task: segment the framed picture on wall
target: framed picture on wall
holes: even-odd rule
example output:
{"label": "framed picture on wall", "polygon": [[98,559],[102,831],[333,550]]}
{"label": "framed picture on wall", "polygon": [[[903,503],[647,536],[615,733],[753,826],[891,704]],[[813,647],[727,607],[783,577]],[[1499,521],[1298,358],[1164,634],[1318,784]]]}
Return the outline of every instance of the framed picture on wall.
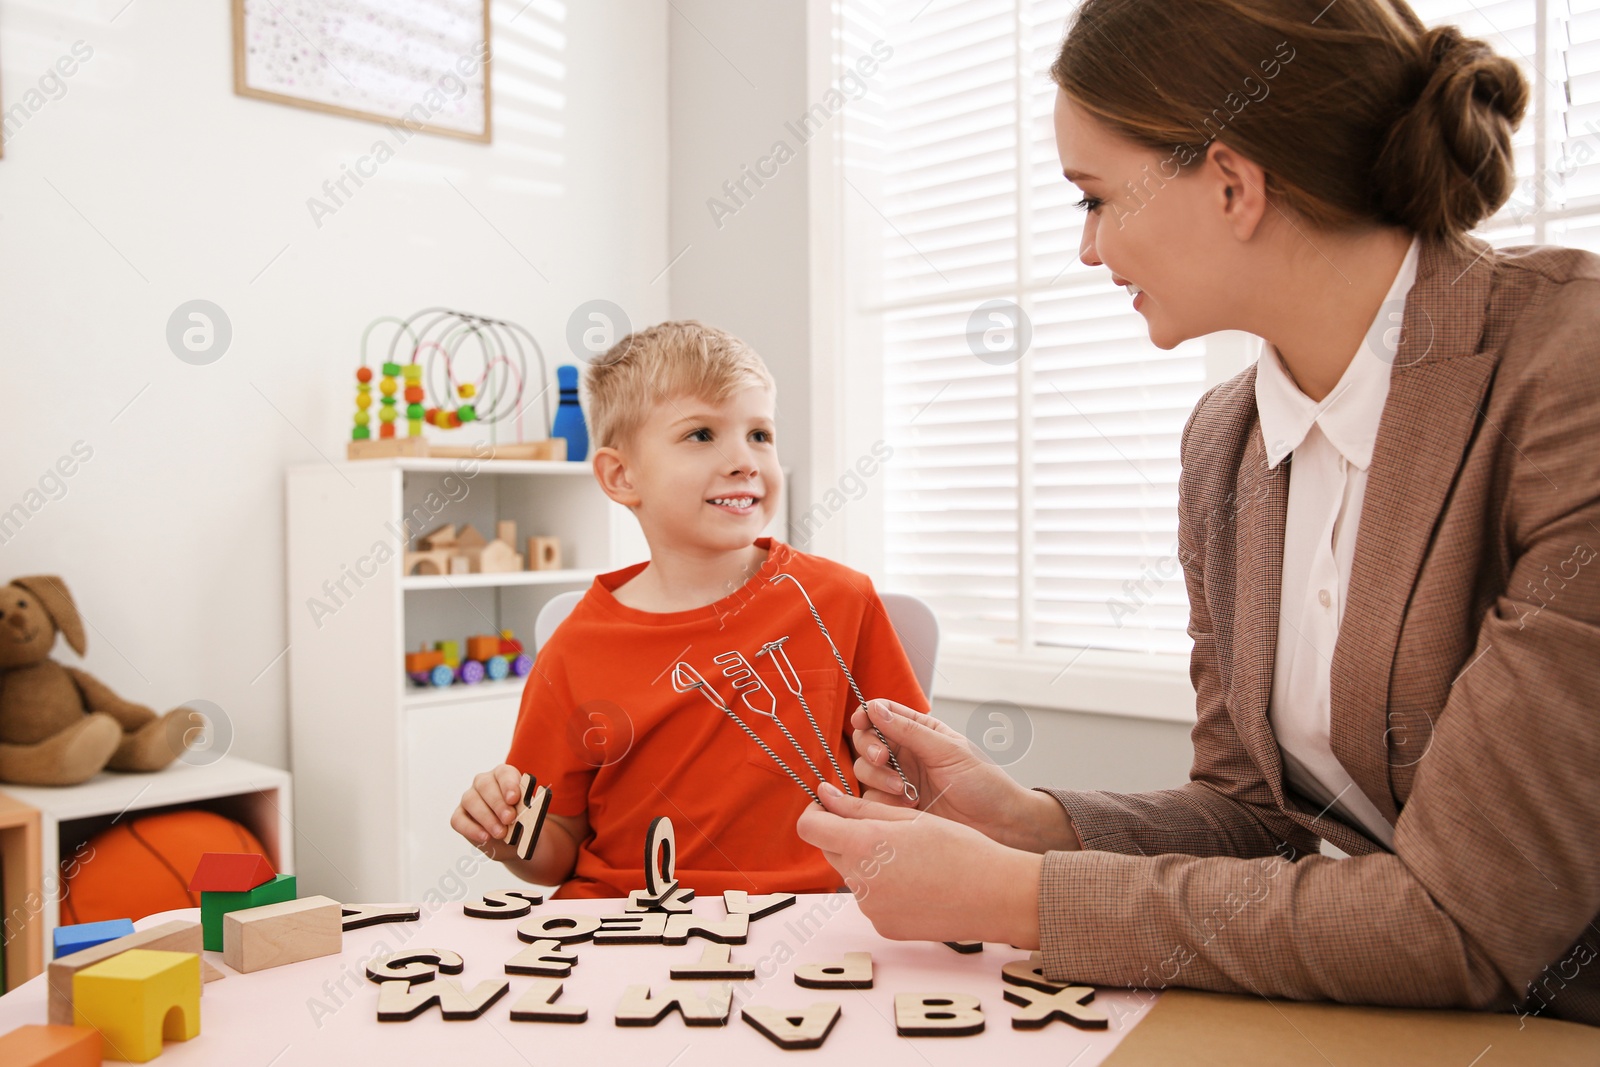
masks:
{"label": "framed picture on wall", "polygon": [[491,139],[490,35],[489,0],[387,0],[379,5],[366,0],[233,0],[234,82],[239,95],[441,135],[488,143]]}

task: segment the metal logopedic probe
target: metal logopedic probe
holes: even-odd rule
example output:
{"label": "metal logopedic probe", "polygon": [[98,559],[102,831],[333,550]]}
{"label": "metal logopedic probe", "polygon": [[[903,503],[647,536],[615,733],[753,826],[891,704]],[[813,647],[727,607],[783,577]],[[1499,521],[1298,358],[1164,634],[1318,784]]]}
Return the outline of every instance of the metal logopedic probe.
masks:
{"label": "metal logopedic probe", "polygon": [[[745,705],[754,712],[764,715],[773,721],[819,781],[824,777],[810,756],[795,738],[776,713],[776,700],[774,694],[761,680],[743,654],[737,651],[730,651],[714,657],[713,662],[723,666],[723,675],[730,679]],[[758,707],[755,698],[762,698],[765,707]]]}
{"label": "metal logopedic probe", "polygon": [[816,794],[795,772],[720,696],[716,689],[689,663],[681,661],[674,666],[672,673],[672,682],[675,692],[682,693],[698,690],[710,703],[728,716],[792,779],[803,789],[813,802],[821,804]]}
{"label": "metal logopedic probe", "polygon": [[[867,702],[850,669],[827,629],[818,610],[801,582],[788,573],[779,573],[768,580],[773,584],[786,579],[794,584],[804,599],[815,623],[833,654],[860,706],[864,709]],[[897,757],[882,731],[869,718],[869,723],[888,754],[888,762],[902,782],[904,796],[915,805],[918,798],[918,790],[908,779],[901,768]]]}
{"label": "metal logopedic probe", "polygon": [[817,722],[805,698],[799,675],[783,647],[790,637],[784,636],[766,644],[756,654],[757,658],[770,655],[774,666],[786,687],[797,700],[829,760],[844,792],[848,795],[855,796],[851,786],[843,774],[841,767],[833,749]]}

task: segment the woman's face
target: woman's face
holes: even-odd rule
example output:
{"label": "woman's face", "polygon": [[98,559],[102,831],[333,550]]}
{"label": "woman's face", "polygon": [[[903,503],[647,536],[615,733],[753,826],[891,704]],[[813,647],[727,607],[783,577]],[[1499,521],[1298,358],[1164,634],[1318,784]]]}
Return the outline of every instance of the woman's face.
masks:
{"label": "woman's face", "polygon": [[1228,257],[1236,245],[1232,228],[1226,225],[1226,180],[1204,163],[1179,176],[1179,165],[1186,157],[1145,148],[1118,136],[1058,89],[1054,119],[1058,152],[1065,176],[1084,192],[1085,222],[1079,257],[1088,266],[1107,266],[1115,284],[1127,287],[1135,309],[1145,317],[1152,342],[1167,350],[1183,341],[1230,327],[1229,306],[1238,299],[1238,273]]}

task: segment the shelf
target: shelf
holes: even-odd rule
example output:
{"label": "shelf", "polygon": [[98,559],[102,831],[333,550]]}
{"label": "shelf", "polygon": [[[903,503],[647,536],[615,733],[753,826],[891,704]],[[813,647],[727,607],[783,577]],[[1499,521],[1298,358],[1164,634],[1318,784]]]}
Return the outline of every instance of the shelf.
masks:
{"label": "shelf", "polygon": [[409,682],[403,698],[403,705],[408,709],[422,709],[440,706],[452,706],[465,703],[507,698],[520,700],[521,693],[526,683],[526,678],[509,677],[499,681],[486,680],[474,685],[453,684],[445,687],[418,687]]}
{"label": "shelf", "polygon": [[578,569],[563,569],[543,571],[515,571],[503,573],[407,576],[401,579],[401,587],[404,591],[457,589],[550,584],[585,584],[592,581],[601,571]]}
{"label": "shelf", "polygon": [[447,473],[458,470],[463,463],[476,463],[480,473],[505,474],[539,474],[592,477],[591,466],[584,461],[515,460],[474,460],[439,458],[396,458],[350,461],[361,466],[387,464],[402,471]]}

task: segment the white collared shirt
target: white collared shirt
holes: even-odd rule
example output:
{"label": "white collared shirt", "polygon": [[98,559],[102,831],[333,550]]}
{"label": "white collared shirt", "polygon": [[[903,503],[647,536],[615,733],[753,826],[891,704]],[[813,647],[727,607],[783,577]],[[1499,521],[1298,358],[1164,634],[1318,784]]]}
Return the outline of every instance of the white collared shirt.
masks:
{"label": "white collared shirt", "polygon": [[1335,388],[1318,403],[1299,390],[1271,343],[1263,342],[1256,378],[1256,401],[1270,468],[1293,454],[1285,527],[1279,631],[1268,717],[1283,755],[1286,778],[1297,791],[1335,812],[1390,849],[1395,829],[1335,758],[1330,741],[1332,659],[1342,619],[1369,468],[1388,389],[1402,308],[1415,280],[1420,242],[1414,240],[1366,337]]}

